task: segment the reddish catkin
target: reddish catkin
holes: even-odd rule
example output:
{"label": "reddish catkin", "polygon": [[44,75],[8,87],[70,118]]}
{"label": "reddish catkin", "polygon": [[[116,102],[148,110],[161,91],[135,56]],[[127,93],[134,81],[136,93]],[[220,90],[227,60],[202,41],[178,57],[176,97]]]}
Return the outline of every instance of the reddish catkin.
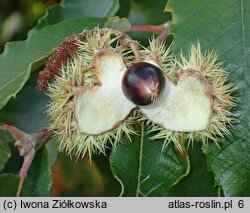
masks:
{"label": "reddish catkin", "polygon": [[82,41],[84,36],[82,34],[78,34],[66,39],[59,45],[59,46],[55,48],[45,64],[44,70],[40,71],[39,74],[37,84],[37,89],[40,91],[44,91],[47,89],[49,80],[51,80],[57,73],[60,69],[62,65],[66,63],[68,58],[73,56],[76,54],[77,50],[77,43],[78,41]]}

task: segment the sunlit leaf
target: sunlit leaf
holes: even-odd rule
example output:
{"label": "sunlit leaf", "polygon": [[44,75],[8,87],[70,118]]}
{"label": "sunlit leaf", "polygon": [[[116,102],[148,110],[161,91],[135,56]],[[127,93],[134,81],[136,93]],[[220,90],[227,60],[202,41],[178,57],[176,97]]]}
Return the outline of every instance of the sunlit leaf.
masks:
{"label": "sunlit leaf", "polygon": [[224,192],[225,196],[249,196],[250,194],[250,96],[250,90],[249,86],[250,78],[250,19],[250,3],[246,0],[220,0],[222,1],[210,0],[203,1],[195,0],[189,1],[173,0],[169,0],[166,10],[172,12],[173,20],[173,24],[171,30],[174,36],[174,53],[178,53],[181,50],[186,53],[191,44],[195,43],[199,40],[204,51],[212,49],[218,53],[218,61],[224,61],[224,67],[231,75],[231,80],[236,86],[235,98],[238,105],[235,110],[235,114],[237,118],[233,128],[231,128],[233,133],[231,137],[227,137],[221,141],[221,147],[220,149],[211,144],[208,149],[204,151],[207,157],[209,169],[214,173],[216,184],[221,186]]}

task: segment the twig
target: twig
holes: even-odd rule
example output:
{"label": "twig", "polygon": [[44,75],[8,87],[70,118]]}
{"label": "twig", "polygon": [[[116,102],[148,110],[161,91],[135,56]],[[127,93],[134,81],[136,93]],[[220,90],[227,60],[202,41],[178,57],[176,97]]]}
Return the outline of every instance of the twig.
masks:
{"label": "twig", "polygon": [[13,126],[9,125],[2,125],[4,126],[0,126],[0,129],[10,133],[16,141],[15,141],[14,145],[18,148],[20,156],[24,156],[24,160],[19,174],[19,182],[17,191],[16,196],[19,197],[22,189],[23,184],[29,170],[31,164],[35,156],[35,153],[51,139],[52,133],[49,129],[50,128],[43,128],[37,132],[31,135],[27,134]]}
{"label": "twig", "polygon": [[169,33],[169,29],[172,23],[172,21],[169,21],[164,24],[164,29],[156,39],[159,43],[162,43],[165,39],[166,41],[167,36],[168,38]]}
{"label": "twig", "polygon": [[164,30],[168,30],[172,22],[173,21],[168,21],[160,25],[134,25],[130,28],[121,29],[118,31],[125,32],[142,31],[145,31],[155,33],[161,34]]}

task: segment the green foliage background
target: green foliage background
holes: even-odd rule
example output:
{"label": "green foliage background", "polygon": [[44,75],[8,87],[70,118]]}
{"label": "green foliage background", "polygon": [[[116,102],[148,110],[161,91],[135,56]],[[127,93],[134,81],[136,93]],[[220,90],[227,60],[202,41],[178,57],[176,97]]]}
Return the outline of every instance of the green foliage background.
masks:
{"label": "green foliage background", "polygon": [[[96,26],[103,27],[110,17],[116,16],[125,17],[132,25],[139,24],[161,24],[172,19],[169,42],[173,39],[173,54],[177,55],[181,51],[186,54],[191,44],[199,40],[204,51],[214,49],[218,54],[219,61],[224,61],[224,67],[231,75],[231,80],[235,85],[236,90],[235,95],[238,106],[233,110],[238,119],[232,129],[232,136],[220,139],[220,148],[211,142],[208,147],[204,148],[198,143],[188,150],[190,165],[189,175],[185,176],[187,165],[181,161],[173,147],[169,146],[162,152],[162,141],[150,141],[146,125],[137,128],[141,135],[133,137],[133,143],[124,141],[111,150],[107,156],[95,155],[91,165],[88,158],[77,161],[57,152],[57,142],[54,138],[47,146],[37,153],[27,177],[22,192],[22,196],[126,196],[250,196],[250,92],[249,88],[250,74],[250,3],[246,0],[206,0],[202,1],[196,0],[185,1],[181,0],[131,0],[127,1],[123,0],[80,0],[76,1],[64,0],[60,4],[50,7],[39,20],[37,25],[30,31],[25,41],[11,42],[7,43],[3,52],[0,56],[0,122],[13,125],[28,133],[33,133],[48,124],[48,119],[44,112],[48,99],[46,95],[36,91],[35,86],[38,71],[42,68],[44,62],[51,52],[64,38],[87,28],[90,29]],[[0,131],[0,196],[15,196],[18,182],[18,174],[22,161],[13,145],[13,139],[7,134]],[[133,38],[138,40],[146,46],[152,34],[141,32],[128,33]]]}

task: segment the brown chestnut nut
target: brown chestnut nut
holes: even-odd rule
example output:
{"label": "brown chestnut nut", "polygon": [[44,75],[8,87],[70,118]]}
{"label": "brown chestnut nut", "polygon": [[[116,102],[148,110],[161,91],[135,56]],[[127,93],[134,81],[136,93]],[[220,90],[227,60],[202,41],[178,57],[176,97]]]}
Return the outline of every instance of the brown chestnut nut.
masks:
{"label": "brown chestnut nut", "polygon": [[165,85],[165,78],[163,72],[156,66],[147,62],[140,62],[134,64],[128,68],[125,72],[123,76],[122,83],[122,89],[125,96],[136,105],[143,106],[148,105],[156,101],[159,96]]}

